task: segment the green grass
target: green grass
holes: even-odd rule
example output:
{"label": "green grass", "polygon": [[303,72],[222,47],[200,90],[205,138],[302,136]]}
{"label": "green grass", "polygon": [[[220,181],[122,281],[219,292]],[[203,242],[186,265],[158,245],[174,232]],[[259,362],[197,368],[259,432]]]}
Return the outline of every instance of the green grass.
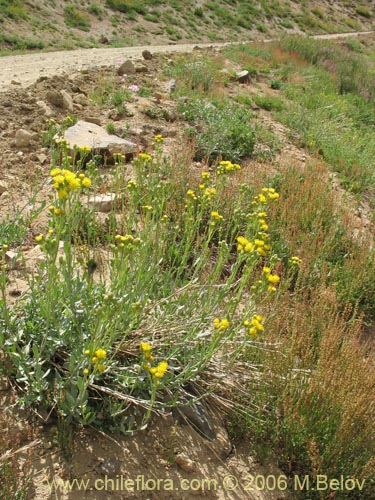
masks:
{"label": "green grass", "polygon": [[72,6],[66,6],[64,9],[64,15],[65,23],[70,27],[77,28],[83,31],[90,31],[90,21],[88,17],[85,12],[79,10]]}
{"label": "green grass", "polygon": [[27,9],[24,1],[20,0],[0,0],[0,18],[3,16],[16,20],[19,19],[27,19],[28,15]]}

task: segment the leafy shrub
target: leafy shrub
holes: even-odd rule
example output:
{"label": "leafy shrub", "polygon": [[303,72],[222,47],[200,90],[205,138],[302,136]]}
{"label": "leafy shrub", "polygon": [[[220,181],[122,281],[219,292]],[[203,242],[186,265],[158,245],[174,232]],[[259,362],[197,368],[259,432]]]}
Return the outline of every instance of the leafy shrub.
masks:
{"label": "leafy shrub", "polygon": [[204,12],[202,7],[196,7],[194,11],[194,15],[201,18],[204,16]]}
{"label": "leafy shrub", "polygon": [[91,4],[87,9],[87,11],[91,14],[96,16],[100,19],[102,19],[103,13],[103,9],[96,4]]}
{"label": "leafy shrub", "polygon": [[254,130],[251,125],[252,114],[241,106],[237,104],[226,101],[216,104],[209,103],[199,100],[189,103],[181,103],[179,109],[182,114],[192,125],[190,132],[195,141],[195,159],[201,159],[206,158],[212,160],[219,158],[223,158],[238,162],[242,158],[251,156],[254,148],[255,140],[255,135]]}

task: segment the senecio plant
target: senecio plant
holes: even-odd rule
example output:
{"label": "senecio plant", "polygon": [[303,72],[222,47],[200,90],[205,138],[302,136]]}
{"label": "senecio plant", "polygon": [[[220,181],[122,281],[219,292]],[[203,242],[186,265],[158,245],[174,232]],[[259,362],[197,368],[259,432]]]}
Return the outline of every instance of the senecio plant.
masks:
{"label": "senecio plant", "polygon": [[[109,426],[129,433],[145,426],[154,411],[161,413],[181,403],[188,383],[194,385],[193,398],[214,392],[225,382],[226,374],[237,361],[252,364],[251,353],[256,351],[266,335],[268,318],[263,315],[261,303],[276,293],[281,279],[273,270],[278,259],[272,252],[272,239],[267,207],[278,200],[279,194],[271,187],[265,187],[255,198],[250,196],[251,186],[241,185],[237,196],[229,202],[225,194],[232,179],[242,167],[229,161],[220,161],[215,172],[203,171],[197,184],[189,186],[173,174],[173,165],[163,154],[163,137],[158,135],[151,153],[141,153],[132,162],[133,177],[128,178],[124,156],[118,155],[111,175],[117,190],[117,202],[108,218],[113,222],[105,230],[99,225],[89,203],[100,185],[100,175],[94,183],[83,169],[82,157],[86,157],[89,172],[91,152],[87,149],[70,154],[66,143],[60,141],[50,173],[51,192],[48,229],[35,237],[44,257],[37,273],[29,278],[30,288],[12,309],[7,306],[5,253],[7,248],[5,242],[0,253],[1,274],[2,348],[10,362],[8,374],[21,391],[23,404],[48,417],[57,416],[67,422]],[[300,264],[296,257],[293,265]]]}

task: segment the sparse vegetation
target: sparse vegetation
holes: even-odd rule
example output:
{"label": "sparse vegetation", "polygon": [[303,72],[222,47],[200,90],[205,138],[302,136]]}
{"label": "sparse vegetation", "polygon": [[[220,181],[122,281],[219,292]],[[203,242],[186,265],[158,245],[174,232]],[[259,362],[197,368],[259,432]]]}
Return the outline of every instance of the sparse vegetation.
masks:
{"label": "sparse vegetation", "polygon": [[[287,35],[278,42],[225,47],[221,53],[207,51],[175,56],[152,55],[152,75],[136,73],[120,77],[115,70],[102,70],[69,83],[84,104],[73,107],[78,116],[57,117],[43,125],[44,167],[38,170],[43,186],[38,195],[0,221],[0,374],[13,384],[23,410],[32,409],[44,423],[57,423],[57,441],[68,462],[74,451],[74,432],[82,427],[130,435],[151,425],[152,419],[187,406],[207,401],[228,419],[232,440],[246,442],[259,462],[277,464],[289,479],[309,477],[312,488],[318,476],[353,478],[363,486],[337,492],[336,500],[372,500],[375,477],[375,372],[372,343],[364,342],[364,333],[375,320],[374,248],[375,182],[375,69],[373,41],[352,38],[340,43]],[[89,147],[69,148],[61,135],[83,115],[99,118],[108,133],[136,137],[137,153],[127,155],[110,151],[99,155]],[[30,493],[30,462],[3,455],[11,445],[5,433],[0,442],[0,496],[26,498]],[[107,1],[119,26],[123,21],[122,14],[155,23],[164,6],[159,2]],[[207,2],[189,13],[197,21],[238,25],[233,2]],[[292,8],[281,2],[262,1],[255,7],[238,0],[245,22],[254,23],[259,15],[266,24],[275,11],[286,27]],[[327,11],[323,5],[293,16],[293,23],[320,30]],[[163,454],[170,467],[176,467],[174,428]],[[111,206],[102,216],[92,202],[110,192]],[[27,290],[12,296],[11,284],[16,275],[27,281]],[[170,11],[171,26],[159,27],[171,36],[180,37],[180,27]],[[310,488],[309,500],[330,500],[333,495]],[[249,70],[253,79],[239,84],[237,72],[240,68]],[[25,271],[30,248],[39,254],[30,272]],[[69,15],[79,29],[81,11],[70,5]],[[306,490],[294,488],[293,499],[306,500]],[[86,9],[93,17],[98,15],[99,2]],[[27,101],[24,114],[37,106],[33,101]],[[2,414],[0,424],[6,427],[8,415]]]}

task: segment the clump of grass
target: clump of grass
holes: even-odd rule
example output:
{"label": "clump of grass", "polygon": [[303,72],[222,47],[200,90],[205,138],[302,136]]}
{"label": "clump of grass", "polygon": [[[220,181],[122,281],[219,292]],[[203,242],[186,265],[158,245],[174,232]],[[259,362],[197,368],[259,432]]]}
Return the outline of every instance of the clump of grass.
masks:
{"label": "clump of grass", "polygon": [[358,5],[355,10],[357,14],[368,19],[369,19],[372,17],[372,13],[370,9],[367,7],[362,5]]}
{"label": "clump of grass", "polygon": [[260,96],[258,95],[254,97],[254,102],[260,107],[268,111],[281,111],[285,108],[284,102],[281,98],[273,96]]}
{"label": "clump of grass", "polygon": [[218,70],[218,65],[219,63],[207,57],[193,56],[182,56],[178,58],[177,57],[173,66],[169,66],[165,69],[165,73],[169,76],[178,79],[179,85],[179,90],[192,91],[199,91],[206,93],[212,90],[215,86],[220,84],[220,78]]}
{"label": "clump of grass", "polygon": [[20,19],[27,19],[27,11],[24,0],[1,0],[0,5],[0,16],[5,16],[15,20]]}
{"label": "clump of grass", "polygon": [[64,8],[64,16],[65,22],[68,26],[79,29],[83,31],[90,31],[90,21],[86,13],[77,9],[73,6],[69,5]]}

